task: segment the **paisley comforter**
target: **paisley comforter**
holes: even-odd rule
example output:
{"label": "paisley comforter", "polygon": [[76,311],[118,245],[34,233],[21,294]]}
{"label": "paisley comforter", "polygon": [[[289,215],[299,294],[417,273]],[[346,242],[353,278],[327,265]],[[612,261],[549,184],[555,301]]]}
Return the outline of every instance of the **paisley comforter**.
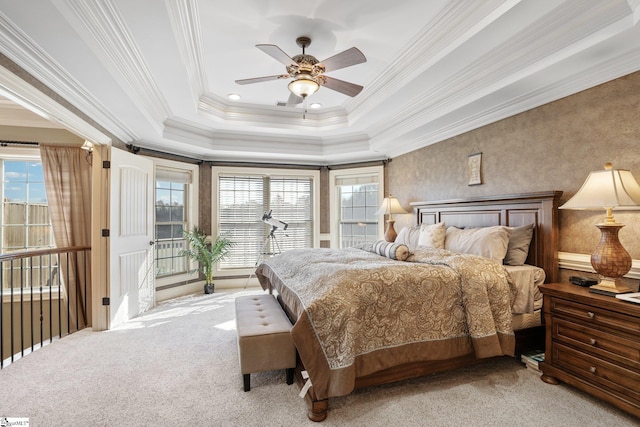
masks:
{"label": "paisley comforter", "polygon": [[407,261],[396,261],[365,250],[353,249],[313,249],[291,250],[264,261],[255,272],[263,288],[276,291],[295,321],[292,331],[293,339],[319,399],[348,394],[354,389],[356,378],[406,363],[449,359],[473,353],[479,358],[513,354],[515,343],[511,322],[511,306],[515,298],[515,290],[503,266],[486,258],[436,249],[416,250]]}

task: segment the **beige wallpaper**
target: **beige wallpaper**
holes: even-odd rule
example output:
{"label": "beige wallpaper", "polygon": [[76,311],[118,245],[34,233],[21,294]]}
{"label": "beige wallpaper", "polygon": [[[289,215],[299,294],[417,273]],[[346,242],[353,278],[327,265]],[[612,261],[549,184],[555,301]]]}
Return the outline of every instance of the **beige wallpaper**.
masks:
{"label": "beige wallpaper", "polygon": [[[562,204],[578,190],[590,171],[601,169],[606,161],[612,162],[616,168],[629,169],[640,182],[640,71],[597,87],[500,121],[450,139],[392,159],[388,166],[388,191],[395,195],[406,208],[411,201],[436,200],[485,195],[499,195],[534,191],[563,190]],[[604,212],[560,210],[560,251],[590,254],[598,243],[600,232],[594,225],[604,217]],[[640,259],[640,212],[614,212],[617,221],[626,224],[620,232],[620,240],[634,259]],[[482,185],[469,186],[467,172],[468,155],[478,151],[482,152]],[[411,223],[412,216],[395,216],[397,227]]]}

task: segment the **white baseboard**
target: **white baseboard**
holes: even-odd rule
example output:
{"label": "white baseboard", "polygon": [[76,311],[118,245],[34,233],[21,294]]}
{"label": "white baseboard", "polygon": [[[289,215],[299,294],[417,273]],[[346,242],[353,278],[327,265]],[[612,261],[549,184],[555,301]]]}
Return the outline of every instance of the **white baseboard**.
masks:
{"label": "white baseboard", "polygon": [[[561,252],[558,253],[559,268],[595,273],[590,260],[591,255],[584,254]],[[632,267],[628,274],[623,277],[634,279],[640,279],[640,260],[632,260]]]}

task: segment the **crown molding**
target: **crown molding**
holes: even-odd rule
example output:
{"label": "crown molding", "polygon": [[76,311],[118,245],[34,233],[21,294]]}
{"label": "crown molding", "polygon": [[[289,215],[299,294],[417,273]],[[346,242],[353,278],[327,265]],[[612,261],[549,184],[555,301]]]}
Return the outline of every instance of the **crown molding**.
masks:
{"label": "crown molding", "polygon": [[261,133],[222,131],[211,129],[195,123],[190,123],[183,120],[170,119],[165,122],[165,130],[163,136],[168,139],[192,144],[198,147],[221,152],[233,151],[284,156],[288,158],[307,158],[313,157],[320,159],[332,158],[337,155],[359,158],[381,158],[381,155],[370,150],[368,135],[355,134],[331,138],[295,135],[287,136],[280,134],[269,135]]}
{"label": "crown molding", "polygon": [[[577,9],[575,4],[549,12],[548,19],[539,19],[540,25],[532,26],[525,32],[492,50],[439,85],[425,97],[417,97],[392,115],[387,122],[379,123],[370,132],[374,140],[394,140],[420,127],[452,114],[488,96],[546,70],[577,54],[629,29],[628,11],[603,6],[603,10]],[[563,80],[561,85],[551,85],[509,101],[510,109],[504,103],[492,110],[500,110],[500,114],[488,114],[482,111],[483,120],[468,120],[443,126],[431,126],[435,130],[416,139],[416,143],[443,139],[444,135],[453,136],[480,126],[560,98],[572,92],[557,91],[558,87],[577,87],[576,91],[585,89],[589,86],[578,86]],[[552,30],[558,26],[550,21],[570,22],[570,19],[583,19],[586,13],[598,13],[603,17],[600,27],[576,32]],[[553,46],[560,46],[550,54],[546,54],[550,40],[554,40]],[[632,70],[611,77],[607,71],[599,73],[611,79],[636,70]],[[536,102],[526,101],[532,94],[536,95]],[[529,53],[525,58],[521,53],[525,47]],[[595,78],[598,84],[605,82],[602,78]],[[609,64],[602,64],[603,68],[610,69]],[[610,13],[604,13],[608,8]]]}
{"label": "crown molding", "polygon": [[203,64],[203,44],[201,36],[201,27],[199,19],[197,1],[195,0],[185,0],[179,1],[165,0],[165,1],[173,31],[176,37],[176,42],[188,76],[194,102],[194,105],[198,103],[199,97],[209,91]]}
{"label": "crown molding", "polygon": [[[31,40],[0,12],[0,49],[8,58],[58,95],[78,108],[90,117],[99,123],[120,140],[125,141],[135,139],[135,134],[113,115],[103,110],[100,103],[78,82],[69,76],[60,65],[56,62]],[[58,121],[56,111],[52,107],[49,114],[52,121],[65,122],[64,112]],[[59,106],[63,111],[66,108]],[[29,85],[33,91],[34,86]],[[25,92],[30,90],[25,87]]]}
{"label": "crown molding", "polygon": [[161,124],[164,119],[173,115],[171,109],[163,96],[129,30],[115,4],[110,0],[97,0],[89,2],[80,0],[66,0],[65,3],[76,19],[72,19],[67,13],[68,20],[78,32],[88,34],[87,40],[95,41],[88,44],[95,54],[97,58],[101,58],[107,67],[120,75],[126,84],[125,91],[133,95],[132,99],[141,107],[141,112],[148,118],[149,122],[159,133],[163,130]]}
{"label": "crown molding", "polygon": [[198,105],[198,111],[205,116],[219,122],[243,124],[241,126],[256,126],[262,130],[266,128],[295,130],[302,131],[312,128],[324,130],[337,129],[347,124],[347,115],[345,109],[338,107],[330,108],[319,111],[308,109],[303,119],[303,112],[301,108],[282,107],[251,104],[236,104],[225,102],[223,98],[213,94],[206,94],[201,96]]}
{"label": "crown molding", "polygon": [[560,69],[549,84],[514,98],[509,97],[507,101],[495,105],[490,108],[480,110],[474,115],[465,115],[463,120],[454,120],[446,126],[425,126],[419,137],[406,141],[401,144],[390,144],[387,139],[375,137],[371,141],[372,147],[381,151],[395,149],[394,154],[400,155],[447,139],[545,104],[632,73],[640,70],[640,45],[605,61],[573,74],[568,74],[560,80],[556,80]]}
{"label": "crown molding", "polygon": [[184,120],[169,119],[165,121],[163,137],[179,141],[192,143],[200,147],[223,152],[231,150],[240,152],[277,153],[284,155],[308,155],[319,156],[323,154],[322,138],[314,137],[272,135],[244,132],[221,131],[208,128],[195,123],[191,123]]}
{"label": "crown molding", "polygon": [[640,0],[627,0],[627,2],[631,10],[633,18],[634,24],[637,24],[640,20]]}
{"label": "crown molding", "polygon": [[19,77],[11,71],[4,67],[0,66],[0,90],[4,96],[16,103],[32,111],[42,117],[58,124],[83,138],[99,144],[107,145],[111,143],[111,139],[90,125],[84,120],[62,106],[54,100],[37,89]]}
{"label": "crown molding", "polygon": [[[386,69],[373,83],[368,85],[359,96],[347,101],[345,105],[350,114],[351,121],[356,121],[365,116],[369,110],[391,96],[401,88],[404,84],[417,78],[425,71],[441,60],[518,4],[521,0],[496,0],[485,2],[475,2],[471,5],[466,0],[457,0],[448,3],[434,19],[425,25],[420,33],[411,40],[391,62],[391,66]],[[421,59],[428,58],[423,61],[416,61],[416,57]]]}

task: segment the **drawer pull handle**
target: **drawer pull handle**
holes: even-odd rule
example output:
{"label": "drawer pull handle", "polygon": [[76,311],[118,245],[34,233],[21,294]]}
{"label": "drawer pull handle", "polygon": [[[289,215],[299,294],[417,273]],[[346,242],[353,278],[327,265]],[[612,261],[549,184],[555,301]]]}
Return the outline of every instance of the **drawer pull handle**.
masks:
{"label": "drawer pull handle", "polygon": [[591,312],[589,312],[587,313],[590,319],[593,319],[595,317],[595,313]]}
{"label": "drawer pull handle", "polygon": [[589,371],[593,374],[595,374],[597,369],[595,368],[597,367],[594,366],[590,367]]}
{"label": "drawer pull handle", "polygon": [[592,338],[589,341],[590,345],[595,346],[597,342],[597,340]]}

